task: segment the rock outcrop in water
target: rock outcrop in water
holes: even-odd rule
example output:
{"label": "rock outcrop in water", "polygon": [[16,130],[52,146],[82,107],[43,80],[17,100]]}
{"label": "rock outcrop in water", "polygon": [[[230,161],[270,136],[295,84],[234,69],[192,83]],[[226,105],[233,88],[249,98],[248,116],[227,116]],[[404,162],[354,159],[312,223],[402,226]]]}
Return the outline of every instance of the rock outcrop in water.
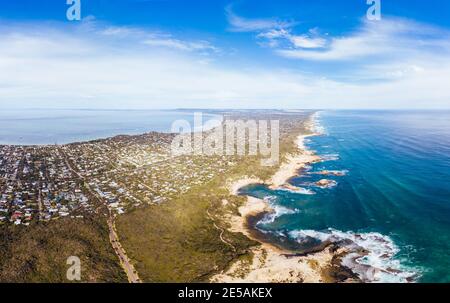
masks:
{"label": "rock outcrop in water", "polygon": [[328,188],[333,187],[337,185],[337,182],[333,180],[323,179],[321,179],[314,184],[317,186],[323,188]]}

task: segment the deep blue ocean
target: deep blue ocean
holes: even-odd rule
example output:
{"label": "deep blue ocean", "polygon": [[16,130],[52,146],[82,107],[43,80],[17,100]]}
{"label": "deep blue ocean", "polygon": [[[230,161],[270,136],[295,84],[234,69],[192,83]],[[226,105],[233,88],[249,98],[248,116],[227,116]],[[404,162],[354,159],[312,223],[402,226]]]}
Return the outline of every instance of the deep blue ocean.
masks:
{"label": "deep blue ocean", "polygon": [[[372,269],[371,281],[404,282],[409,280],[425,282],[450,282],[450,111],[324,111],[319,113],[317,120],[322,128],[322,135],[307,139],[307,146],[323,157],[324,161],[311,165],[289,182],[303,190],[299,193],[283,190],[270,190],[262,185],[253,185],[243,189],[241,193],[267,199],[277,210],[276,214],[268,216],[257,225],[260,229],[310,245],[312,241],[339,240],[348,239],[370,252],[365,257],[359,258],[358,263]],[[336,184],[323,188],[314,183],[321,179],[335,180]],[[320,175],[316,173],[324,170],[338,172],[337,175]]]}
{"label": "deep blue ocean", "polygon": [[[117,135],[131,135],[140,134],[152,131],[165,132],[170,132],[172,123],[177,120],[186,120],[194,128],[194,117],[193,113],[185,111],[153,110],[110,110],[66,109],[39,109],[9,110],[1,109],[0,114],[0,144],[24,145],[62,144],[106,138]],[[204,122],[219,116],[205,113],[203,117]]]}

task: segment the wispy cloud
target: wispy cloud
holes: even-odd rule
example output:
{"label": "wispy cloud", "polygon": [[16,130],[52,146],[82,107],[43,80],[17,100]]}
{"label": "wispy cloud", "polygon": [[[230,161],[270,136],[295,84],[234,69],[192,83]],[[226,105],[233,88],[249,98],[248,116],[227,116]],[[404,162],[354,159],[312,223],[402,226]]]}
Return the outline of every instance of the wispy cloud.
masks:
{"label": "wispy cloud", "polygon": [[229,30],[237,32],[251,32],[256,33],[260,43],[258,44],[275,48],[281,46],[285,46],[291,48],[302,48],[306,49],[321,48],[327,44],[327,40],[320,36],[317,29],[312,29],[307,33],[298,35],[293,33],[292,29],[298,23],[295,21],[283,21],[275,18],[267,19],[255,19],[245,18],[234,13],[231,5],[229,5],[224,9],[230,26]]}
{"label": "wispy cloud", "polygon": [[[323,34],[318,28],[313,28],[305,33],[296,33],[296,27],[276,28],[270,28],[257,31],[257,41],[259,45],[272,49],[276,55],[290,59],[295,59],[303,63],[314,62],[318,70],[331,62],[335,68],[332,72],[317,74],[329,79],[340,81],[344,84],[376,82],[380,85],[379,81],[392,82],[408,79],[424,77],[429,71],[431,75],[447,78],[449,71],[445,69],[450,63],[450,31],[400,18],[386,17],[381,22],[373,22],[363,19],[359,28],[349,33],[334,37],[330,37],[327,33]],[[440,82],[441,78],[434,81]]]}
{"label": "wispy cloud", "polygon": [[295,23],[291,21],[285,21],[274,19],[254,19],[241,17],[234,13],[231,5],[228,5],[225,9],[226,16],[230,26],[229,30],[237,32],[255,32],[264,30],[275,29],[280,29],[287,28],[293,25]]}
{"label": "wispy cloud", "polygon": [[[128,28],[91,24],[88,28],[66,26],[61,24],[54,26],[32,23],[0,26],[0,107],[87,107],[110,108],[210,107],[233,108],[266,108],[270,107],[301,108],[391,108],[411,107],[434,108],[449,107],[450,93],[450,52],[448,31],[404,21],[395,20],[376,29],[371,24],[362,24],[362,28],[346,36],[332,38],[315,31],[305,33],[309,39],[326,39],[325,45],[320,41],[292,41],[293,37],[303,36],[294,33],[288,28],[263,30],[266,36],[258,38],[278,42],[273,47],[275,54],[313,63],[318,66],[339,62],[343,63],[346,71],[336,76],[334,72],[303,73],[301,65],[295,69],[281,69],[268,62],[243,66],[241,59],[235,62],[229,57],[222,60],[205,61],[204,51],[209,49],[212,59],[217,55],[208,41],[177,37],[170,33],[156,32],[141,28]],[[280,52],[289,50],[297,52],[295,56]],[[308,54],[298,56],[299,50]]]}
{"label": "wispy cloud", "polygon": [[[300,80],[300,76],[288,72],[257,68],[244,70],[239,66],[232,66],[205,61],[201,51],[194,51],[209,48],[211,44],[173,39],[170,34],[164,35],[160,34],[149,37],[147,30],[135,28],[90,27],[88,31],[62,26],[48,26],[40,24],[26,24],[15,26],[0,27],[0,84],[0,107],[32,107],[36,106],[55,107],[139,108],[182,107],[270,107],[274,98],[282,96],[292,100],[304,93],[306,88]],[[148,40],[141,40],[144,35]]]}
{"label": "wispy cloud", "polygon": [[[286,57],[306,60],[325,61],[352,61],[366,59],[375,60],[373,59],[381,60],[397,58],[408,58],[412,56],[422,56],[425,54],[437,54],[442,53],[447,54],[450,49],[450,36],[448,32],[429,26],[402,19],[386,18],[379,22],[363,21],[361,28],[350,34],[345,36],[329,38],[314,38],[307,40],[300,39],[300,45],[289,35],[282,37],[289,40],[293,44],[287,47],[274,47],[279,55]],[[313,46],[314,50],[306,49],[308,45]]]}
{"label": "wispy cloud", "polygon": [[180,39],[173,36],[172,34],[155,31],[147,31],[137,28],[121,26],[123,27],[109,26],[99,32],[106,36],[124,39],[125,38],[132,38],[137,42],[153,47],[173,49],[181,51],[210,53],[211,52],[217,53],[221,50],[216,46],[214,46],[211,42],[204,40]]}
{"label": "wispy cloud", "polygon": [[263,40],[262,45],[266,45],[273,48],[284,47],[291,49],[307,49],[322,48],[327,45],[327,40],[318,34],[317,29],[311,29],[307,34],[297,35],[293,34],[291,29],[271,29],[271,30],[259,33],[256,37]]}
{"label": "wispy cloud", "polygon": [[187,51],[203,51],[210,52],[208,51],[217,52],[220,50],[209,42],[204,40],[193,41],[189,41],[177,39],[173,38],[171,35],[151,34],[149,38],[142,42],[145,44],[156,47],[163,47],[170,48],[178,50]]}

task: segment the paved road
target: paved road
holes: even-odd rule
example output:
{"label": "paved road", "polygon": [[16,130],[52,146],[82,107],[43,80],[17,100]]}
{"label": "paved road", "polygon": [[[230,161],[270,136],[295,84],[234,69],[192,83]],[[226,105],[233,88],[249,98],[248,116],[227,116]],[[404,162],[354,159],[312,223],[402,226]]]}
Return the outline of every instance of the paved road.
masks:
{"label": "paved road", "polygon": [[126,254],[126,252],[123,248],[119,240],[115,227],[114,220],[114,215],[110,214],[108,221],[109,233],[110,241],[112,246],[119,258],[121,265],[126,273],[130,283],[142,283],[133,265]]}
{"label": "paved road", "polygon": [[42,220],[43,214],[42,202],[41,193],[40,183],[39,182],[38,203],[39,219],[40,220]]}
{"label": "paved road", "polygon": [[[114,215],[108,207],[109,216],[107,221],[108,223],[110,242],[115,252],[119,259],[121,265],[125,272],[130,283],[141,283],[141,281],[136,270],[128,257],[125,250],[122,246],[119,240],[116,230],[114,222]],[[72,168],[67,159],[66,155],[63,151],[65,161],[68,168],[82,180],[83,180],[87,188],[91,194],[107,207],[106,202],[102,200],[95,191],[92,190],[89,185],[79,173]]]}

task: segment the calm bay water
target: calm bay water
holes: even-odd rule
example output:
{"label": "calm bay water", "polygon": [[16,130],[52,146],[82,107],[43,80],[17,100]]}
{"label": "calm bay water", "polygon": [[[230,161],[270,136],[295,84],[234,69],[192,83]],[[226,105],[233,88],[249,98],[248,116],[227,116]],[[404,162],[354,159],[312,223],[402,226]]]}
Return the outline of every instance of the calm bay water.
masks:
{"label": "calm bay water", "polygon": [[[266,219],[258,225],[261,230],[296,239],[302,243],[310,243],[312,239],[322,241],[330,238],[351,239],[372,253],[361,259],[360,263],[371,265],[381,270],[377,281],[405,281],[406,276],[425,282],[450,282],[450,112],[351,111],[321,112],[318,120],[325,131],[323,135],[309,138],[307,146],[324,157],[325,161],[313,165],[297,177],[291,180],[291,184],[305,189],[303,194],[279,190],[273,191],[260,185],[243,188],[242,193],[269,200],[277,211],[277,215]],[[314,183],[323,178],[335,180],[338,185],[328,188],[320,188]],[[340,171],[345,176],[325,176],[314,173],[325,170]]]}
{"label": "calm bay water", "polygon": [[[61,144],[99,139],[123,134],[132,135],[153,131],[164,132],[170,132],[172,124],[175,120],[186,120],[194,127],[193,113],[181,111],[135,110],[34,110],[0,110],[0,144],[24,145]],[[203,114],[205,121],[217,116]]]}

